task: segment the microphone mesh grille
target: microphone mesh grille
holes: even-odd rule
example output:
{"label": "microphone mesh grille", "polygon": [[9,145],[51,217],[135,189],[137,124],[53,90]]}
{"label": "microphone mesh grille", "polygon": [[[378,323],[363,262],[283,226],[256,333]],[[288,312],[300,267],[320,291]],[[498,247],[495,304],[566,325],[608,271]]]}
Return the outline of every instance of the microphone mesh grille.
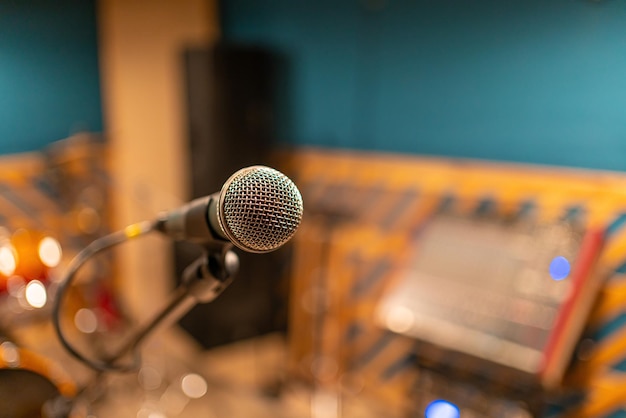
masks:
{"label": "microphone mesh grille", "polygon": [[218,218],[223,230],[239,248],[251,252],[266,252],[274,250],[286,243],[294,234],[298,227],[303,213],[303,204],[301,195],[297,187],[288,177],[276,170],[263,166],[253,166],[238,171],[226,182],[220,195],[219,213]]}

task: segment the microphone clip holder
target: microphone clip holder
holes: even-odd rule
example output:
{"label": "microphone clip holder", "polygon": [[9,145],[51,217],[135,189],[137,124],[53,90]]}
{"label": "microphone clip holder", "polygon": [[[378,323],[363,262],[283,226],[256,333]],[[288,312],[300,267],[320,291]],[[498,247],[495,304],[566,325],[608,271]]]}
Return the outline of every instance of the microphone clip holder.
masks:
{"label": "microphone clip holder", "polygon": [[232,281],[239,268],[239,259],[236,253],[231,249],[232,245],[227,244],[219,246],[205,246],[205,252],[184,270],[181,282],[169,304],[148,323],[135,332],[134,336],[108,361],[114,363],[129,353],[136,352],[146,338],[158,329],[174,324],[192,308],[199,303],[208,303],[217,298]]}
{"label": "microphone clip holder", "polygon": [[199,303],[206,303],[210,302],[220,295],[223,290],[232,282],[234,275],[239,271],[239,259],[236,253],[231,250],[232,245],[225,245],[220,247],[205,247],[205,252],[184,270],[180,287],[190,296],[194,298]]}

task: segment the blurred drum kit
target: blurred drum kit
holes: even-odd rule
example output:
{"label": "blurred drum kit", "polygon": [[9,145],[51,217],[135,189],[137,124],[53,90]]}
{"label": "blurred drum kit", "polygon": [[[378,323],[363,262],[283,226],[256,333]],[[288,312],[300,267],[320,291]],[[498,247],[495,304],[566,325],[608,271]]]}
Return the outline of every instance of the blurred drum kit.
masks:
{"label": "blurred drum kit", "polygon": [[18,346],[6,336],[1,336],[0,341],[0,418],[33,418],[41,416],[44,405],[48,402],[61,396],[66,397],[73,397],[76,393],[76,385],[64,368],[45,357],[32,351]]}
{"label": "blurred drum kit", "polygon": [[[102,143],[92,136],[81,134],[53,144],[42,152],[17,157],[14,163],[9,162],[0,174],[2,178],[2,190],[0,202],[3,224],[0,230],[0,418],[23,418],[40,417],[45,402],[61,397],[73,397],[78,387],[68,370],[46,353],[50,337],[49,322],[51,310],[51,300],[55,297],[61,272],[66,266],[66,260],[94,237],[106,232],[108,227],[107,210],[106,154]],[[94,321],[112,324],[117,313],[108,291],[96,279],[110,275],[110,264],[99,259],[100,265],[89,273],[73,296],[78,304],[100,305],[99,318],[91,311]],[[39,335],[33,339],[24,335]]]}

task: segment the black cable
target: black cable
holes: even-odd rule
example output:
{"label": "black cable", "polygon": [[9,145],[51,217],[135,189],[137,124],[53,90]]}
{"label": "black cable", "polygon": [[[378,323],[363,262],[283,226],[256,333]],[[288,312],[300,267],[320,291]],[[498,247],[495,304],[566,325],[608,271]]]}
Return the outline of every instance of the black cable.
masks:
{"label": "black cable", "polygon": [[73,283],[77,272],[82,265],[91,258],[98,253],[133,238],[146,234],[155,230],[157,222],[146,222],[131,225],[122,231],[115,232],[95,240],[86,247],[71,261],[66,274],[60,283],[54,300],[52,312],[52,320],[55,331],[63,347],[74,357],[89,367],[101,372],[108,372],[112,371],[121,372],[130,372],[138,369],[140,362],[139,352],[136,349],[133,353],[134,357],[132,364],[121,365],[108,361],[102,361],[90,359],[75,348],[67,339],[63,333],[61,326],[61,307],[64,296]]}

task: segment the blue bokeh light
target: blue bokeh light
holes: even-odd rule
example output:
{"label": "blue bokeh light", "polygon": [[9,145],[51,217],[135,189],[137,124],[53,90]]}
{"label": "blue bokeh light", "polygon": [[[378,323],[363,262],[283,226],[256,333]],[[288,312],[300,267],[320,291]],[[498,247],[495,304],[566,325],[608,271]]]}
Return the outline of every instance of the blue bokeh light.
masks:
{"label": "blue bokeh light", "polygon": [[554,280],[561,280],[565,278],[569,275],[570,271],[570,263],[566,258],[561,256],[556,256],[552,261],[549,268],[550,274]]}
{"label": "blue bokeh light", "polygon": [[425,411],[425,418],[460,418],[460,412],[459,408],[455,405],[447,401],[443,400],[436,400],[428,405]]}

